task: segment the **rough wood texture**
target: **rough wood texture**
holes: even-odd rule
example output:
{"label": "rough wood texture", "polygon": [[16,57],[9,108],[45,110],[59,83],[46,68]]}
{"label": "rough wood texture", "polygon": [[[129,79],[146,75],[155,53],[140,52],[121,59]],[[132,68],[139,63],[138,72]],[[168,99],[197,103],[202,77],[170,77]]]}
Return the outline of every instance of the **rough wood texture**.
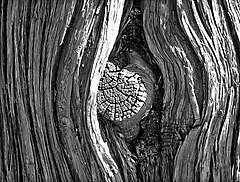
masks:
{"label": "rough wood texture", "polygon": [[[0,4],[0,129],[0,181],[6,182],[27,181],[45,182],[66,181],[88,181],[145,182],[162,181],[167,182],[218,181],[240,181],[239,88],[240,28],[240,2],[231,0],[196,1],[192,0],[57,0],[50,1],[44,0],[33,1],[2,0]],[[101,103],[97,103],[98,86],[108,61],[140,76],[145,84],[146,93],[151,95],[131,117],[123,128],[118,122],[110,122],[101,112],[97,112],[97,107],[101,107]]]}

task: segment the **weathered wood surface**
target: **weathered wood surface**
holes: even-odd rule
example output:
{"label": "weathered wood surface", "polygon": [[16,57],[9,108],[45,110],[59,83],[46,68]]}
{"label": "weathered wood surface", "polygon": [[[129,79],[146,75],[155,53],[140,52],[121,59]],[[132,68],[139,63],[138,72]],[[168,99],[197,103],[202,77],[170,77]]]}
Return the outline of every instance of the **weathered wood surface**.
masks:
{"label": "weathered wood surface", "polygon": [[[204,1],[184,0],[146,0],[139,1],[127,0],[59,0],[49,1],[45,0],[31,1],[1,0],[0,5],[0,133],[0,182],[29,181],[114,181],[118,182],[137,181],[184,181],[224,181],[240,181],[239,88],[240,28],[240,2],[223,0]],[[137,119],[136,127],[140,127],[130,141],[126,139],[125,132],[97,114],[97,100],[98,85],[108,59],[119,62],[131,59],[131,64],[138,65],[134,58],[146,62],[142,69],[155,81],[154,100],[151,109],[141,122]]]}

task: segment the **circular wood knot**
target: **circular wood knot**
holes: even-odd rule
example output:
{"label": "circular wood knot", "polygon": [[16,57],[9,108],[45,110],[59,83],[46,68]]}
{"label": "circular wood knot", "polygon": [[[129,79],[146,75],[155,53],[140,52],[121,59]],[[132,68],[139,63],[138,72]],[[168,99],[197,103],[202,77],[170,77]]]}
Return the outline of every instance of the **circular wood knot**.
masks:
{"label": "circular wood knot", "polygon": [[122,69],[110,62],[107,62],[105,70],[103,75],[100,80],[97,97],[97,109],[99,114],[111,121],[119,127],[126,138],[131,138],[137,135],[139,131],[139,123],[145,114],[150,108],[152,103],[153,91],[153,85],[151,81],[147,76],[143,76],[142,71],[135,67],[130,65]]}

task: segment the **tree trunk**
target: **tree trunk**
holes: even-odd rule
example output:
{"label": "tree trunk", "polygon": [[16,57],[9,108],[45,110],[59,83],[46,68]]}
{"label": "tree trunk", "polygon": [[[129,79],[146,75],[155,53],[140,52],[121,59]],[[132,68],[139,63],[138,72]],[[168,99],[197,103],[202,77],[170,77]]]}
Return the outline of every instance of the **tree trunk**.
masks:
{"label": "tree trunk", "polygon": [[150,182],[159,181],[170,182],[215,181],[240,181],[239,88],[240,28],[240,5],[239,1],[216,0],[210,1],[164,0],[58,0],[50,1],[44,0],[32,1],[2,0],[0,12],[0,124],[2,130],[0,137],[0,181],[6,182],[27,181],[83,181]]}

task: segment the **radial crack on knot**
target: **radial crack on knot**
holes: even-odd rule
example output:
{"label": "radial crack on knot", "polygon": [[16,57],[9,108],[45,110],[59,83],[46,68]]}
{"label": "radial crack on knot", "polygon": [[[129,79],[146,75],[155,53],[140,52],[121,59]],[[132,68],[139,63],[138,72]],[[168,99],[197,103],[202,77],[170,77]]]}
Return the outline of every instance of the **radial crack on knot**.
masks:
{"label": "radial crack on knot", "polygon": [[120,70],[120,68],[112,63],[108,62],[103,76],[100,81],[98,93],[97,95],[98,111],[101,114],[105,117],[113,121],[122,121],[130,118],[134,115],[140,110],[144,103],[146,99],[147,95],[145,86],[142,81],[141,77],[137,74],[129,71],[125,69]]}

